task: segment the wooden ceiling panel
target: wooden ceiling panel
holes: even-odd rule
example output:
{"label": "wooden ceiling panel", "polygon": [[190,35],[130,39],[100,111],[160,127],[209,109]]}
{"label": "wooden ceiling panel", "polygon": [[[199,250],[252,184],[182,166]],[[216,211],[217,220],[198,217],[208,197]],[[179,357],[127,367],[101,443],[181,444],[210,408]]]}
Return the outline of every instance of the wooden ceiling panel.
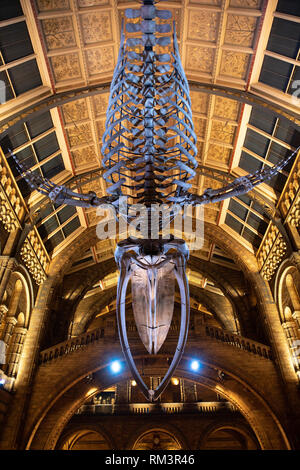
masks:
{"label": "wooden ceiling panel", "polygon": [[250,54],[243,53],[241,52],[237,52],[233,50],[223,50],[222,54],[220,70],[220,75],[224,75],[230,77],[246,80],[247,76],[248,69],[250,57]]}
{"label": "wooden ceiling panel", "polygon": [[67,129],[67,133],[70,146],[71,147],[77,146],[82,144],[86,144],[92,141],[92,132],[91,125],[88,121],[87,123],[79,123],[75,126],[69,127]]}
{"label": "wooden ceiling panel", "polygon": [[231,99],[216,96],[214,105],[213,116],[230,120],[235,121],[238,119],[240,110],[240,103]]}
{"label": "wooden ceiling panel", "polygon": [[37,5],[40,12],[45,12],[61,10],[66,10],[70,8],[69,0],[36,0]]}
{"label": "wooden ceiling panel", "polygon": [[231,125],[227,122],[212,120],[211,130],[210,134],[210,138],[211,140],[220,142],[228,144],[233,144],[236,128],[236,126],[232,125]]}
{"label": "wooden ceiling panel", "polygon": [[92,167],[96,167],[98,166],[98,162],[95,151],[95,147],[93,146],[89,146],[87,147],[83,147],[79,149],[73,150],[72,149],[71,153],[76,170],[77,174],[81,170],[82,172],[86,171],[87,168]]}
{"label": "wooden ceiling panel", "polygon": [[62,110],[64,119],[64,121],[66,124],[78,122],[79,121],[88,119],[89,117],[87,102],[84,98],[79,100],[73,101],[62,106]]}
{"label": "wooden ceiling panel", "polygon": [[57,82],[61,82],[72,79],[77,79],[82,78],[82,70],[81,70],[79,54],[76,52],[74,53],[59,55],[49,58],[52,66],[54,77]]}
{"label": "wooden ceiling panel", "polygon": [[85,56],[87,65],[88,76],[91,77],[99,76],[104,74],[113,73],[114,68],[115,64],[114,51],[114,45],[106,46],[99,47],[95,49],[90,49],[85,52]]}
{"label": "wooden ceiling panel", "polygon": [[190,0],[189,3],[193,5],[203,5],[216,6],[220,6],[222,0]]}
{"label": "wooden ceiling panel", "polygon": [[252,47],[253,45],[254,38],[257,25],[257,21],[258,21],[256,17],[241,15],[232,14],[228,14],[224,42],[224,44],[239,45],[245,47]]}
{"label": "wooden ceiling panel", "polygon": [[220,13],[212,11],[206,10],[201,10],[197,11],[193,10],[189,10],[188,27],[188,32],[187,39],[203,41],[215,43],[217,39],[218,35],[218,31],[220,20]]}
{"label": "wooden ceiling panel", "polygon": [[113,39],[112,22],[111,11],[94,11],[90,13],[85,13],[80,15],[80,19],[81,27],[82,31],[83,41],[85,45],[94,44],[100,42],[108,41],[112,41]]}
{"label": "wooden ceiling panel", "polygon": [[262,1],[263,0],[230,0],[230,7],[248,8],[255,9],[260,9]]}
{"label": "wooden ceiling panel", "polygon": [[[159,4],[158,8],[171,10],[175,19],[181,57],[187,78],[197,82],[246,89],[249,78],[256,40],[261,28],[261,0],[188,0],[187,2],[173,0]],[[47,51],[48,59],[52,68],[56,91],[74,88],[91,84],[111,81],[119,47],[119,36],[122,18],[127,7],[138,7],[138,3],[125,0],[114,2],[107,0],[35,0]],[[216,169],[229,171],[234,149],[242,144],[237,136],[241,126],[247,125],[247,121],[240,121],[243,107],[239,102],[224,97],[191,90],[191,97],[194,126],[198,141],[198,162]],[[69,151],[76,175],[101,166],[101,146],[102,136],[105,129],[105,117],[108,104],[109,94],[105,93],[69,103],[62,107],[62,112]],[[192,190],[200,194],[208,187],[216,188],[221,185],[214,180],[210,180],[198,173],[192,184]],[[205,207],[205,219],[218,224],[221,214],[228,209],[226,205],[216,204]],[[80,189],[87,191],[92,190],[101,196],[105,191],[106,184],[101,178],[101,184],[91,183],[89,187]],[[87,223],[94,226],[97,222],[96,211],[85,211]],[[164,48],[157,47],[157,53],[165,52]]]}
{"label": "wooden ceiling panel", "polygon": [[99,117],[97,116],[105,115],[107,110],[109,99],[109,93],[105,93],[107,94],[100,94],[93,97],[92,98],[93,105],[95,116]]}
{"label": "wooden ceiling panel", "polygon": [[231,153],[231,148],[223,147],[225,146],[210,143],[208,146],[208,150],[206,156],[206,163],[210,162],[210,163],[220,167],[220,164],[228,166],[229,164]]}
{"label": "wooden ceiling panel", "polygon": [[209,100],[209,96],[207,93],[203,93],[192,91],[190,93],[192,108],[193,113],[198,113],[206,115],[208,110]]}
{"label": "wooden ceiling panel", "polygon": [[77,46],[77,44],[72,15],[56,18],[52,18],[46,19],[41,21],[42,27],[44,34],[47,47],[49,51],[68,48],[73,48]]}
{"label": "wooden ceiling panel", "polygon": [[215,49],[211,47],[198,46],[190,45],[186,45],[186,62],[185,66],[186,68],[186,72],[198,72],[207,74],[211,75],[213,71],[215,53]]}

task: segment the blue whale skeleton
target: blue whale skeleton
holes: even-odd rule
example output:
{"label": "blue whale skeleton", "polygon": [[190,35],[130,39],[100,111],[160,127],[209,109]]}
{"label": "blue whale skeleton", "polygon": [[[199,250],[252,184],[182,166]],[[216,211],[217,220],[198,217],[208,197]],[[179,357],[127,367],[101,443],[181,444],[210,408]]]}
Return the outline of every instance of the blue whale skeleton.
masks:
{"label": "blue whale skeleton", "polygon": [[[88,208],[109,204],[115,208],[117,216],[131,222],[130,208],[133,204],[141,204],[145,207],[148,220],[148,238],[129,238],[118,243],[114,256],[120,272],[117,290],[117,316],[120,341],[125,358],[134,378],[147,399],[153,401],[157,399],[168,384],[182,357],[187,339],[189,322],[189,291],[185,268],[189,253],[186,243],[171,236],[165,240],[161,235],[156,239],[151,238],[151,208],[157,204],[166,203],[175,217],[177,208],[186,204],[197,205],[218,202],[231,197],[247,193],[257,185],[274,177],[296,154],[297,150],[276,165],[239,178],[219,189],[206,189],[202,195],[196,195],[189,192],[191,185],[190,181],[196,175],[197,159],[196,137],[193,124],[188,82],[181,64],[176,35],[175,24],[171,22],[172,12],[157,9],[155,0],[143,0],[140,9],[126,9],[126,37],[122,26],[120,50],[111,85],[102,150],[103,177],[107,183],[107,196],[100,198],[94,193],[83,194],[75,192],[63,185],[58,185],[34,173],[10,151],[20,172],[32,189],[39,191],[56,203]],[[139,335],[149,354],[156,354],[160,349],[168,333],[173,316],[175,283],[177,283],[181,299],[181,320],[177,346],[172,360],[164,377],[155,390],[149,389],[142,378],[133,359],[127,337],[125,303],[129,281],[131,285],[133,312]],[[120,208],[119,199],[125,196],[129,199],[128,210],[125,214]],[[164,225],[160,219],[160,230]]]}

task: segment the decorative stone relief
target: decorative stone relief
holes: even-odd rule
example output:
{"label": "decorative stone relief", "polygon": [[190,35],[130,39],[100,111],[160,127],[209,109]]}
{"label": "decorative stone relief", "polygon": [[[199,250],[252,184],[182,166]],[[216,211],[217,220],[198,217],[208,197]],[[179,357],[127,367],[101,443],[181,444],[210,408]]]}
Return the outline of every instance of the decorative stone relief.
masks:
{"label": "decorative stone relief", "polygon": [[87,105],[87,103],[85,99],[80,99],[82,100],[77,100],[73,102],[70,102],[62,106],[63,115],[65,123],[69,123],[74,122],[76,123],[81,120],[87,119],[89,116]]}
{"label": "decorative stone relief", "polygon": [[224,43],[227,44],[241,45],[245,47],[252,47],[253,43],[255,28],[256,30],[257,21],[256,17],[228,14],[227,21],[226,30]]}
{"label": "decorative stone relief", "polygon": [[198,46],[194,46],[188,45],[186,51],[186,68],[189,70],[198,71],[196,72],[212,73],[215,52],[213,48]]}
{"label": "decorative stone relief", "polygon": [[236,101],[226,98],[216,96],[215,100],[215,104],[213,113],[215,117],[220,117],[232,120],[237,120],[238,118],[239,111],[240,107],[240,104]]}
{"label": "decorative stone relief", "polygon": [[227,75],[242,79],[245,79],[248,67],[249,59],[249,54],[246,54],[232,51],[224,50],[222,54],[222,57],[220,70],[220,74]]}
{"label": "decorative stone relief", "polygon": [[[267,281],[271,280],[281,262],[287,254],[287,246],[283,237],[276,226],[271,221],[262,243],[258,250],[257,257],[261,272],[263,276]],[[300,152],[297,156],[298,159],[290,176],[284,192],[281,199],[280,208],[284,218],[284,224],[289,223],[295,227],[299,227],[300,213],[299,178],[300,174],[300,165],[299,158]]]}
{"label": "decorative stone relief", "polygon": [[208,10],[200,10],[198,11],[190,10],[189,14],[188,35],[189,38],[198,40],[205,41],[215,42],[217,38],[218,32],[219,18],[220,14],[215,12],[211,12]]}
{"label": "decorative stone relief", "polygon": [[114,67],[114,46],[105,46],[96,49],[86,50],[86,57],[88,70],[90,75],[96,75],[113,71]]}
{"label": "decorative stone relief", "polygon": [[280,204],[280,208],[285,217],[287,222],[296,227],[300,226],[299,225],[300,215],[300,198],[299,189],[300,167],[300,162],[298,161],[292,173],[289,178],[289,181],[282,199]]}
{"label": "decorative stone relief", "polygon": [[1,149],[0,150],[0,219],[3,224],[6,231],[11,232],[21,227],[20,223],[20,219],[24,211],[19,194],[17,185],[14,181],[3,153]]}
{"label": "decorative stone relief", "polygon": [[81,78],[81,70],[80,66],[79,57],[77,53],[73,53],[71,54],[55,56],[50,59],[56,81],[61,81],[70,79],[75,78]]}
{"label": "decorative stone relief", "polygon": [[4,225],[4,229],[8,232],[12,232],[21,226],[20,225],[18,219],[12,210],[4,194],[1,191],[0,196],[0,220],[3,224]]}
{"label": "decorative stone relief", "polygon": [[81,19],[82,31],[83,37],[85,44],[91,44],[103,41],[108,41],[113,39],[111,26],[112,24],[111,16],[110,12],[102,11],[98,12],[89,13],[81,15]]}
{"label": "decorative stone relief", "polygon": [[41,244],[37,236],[34,231],[31,231],[24,243],[20,251],[20,255],[24,263],[28,269],[33,278],[37,285],[39,285],[45,280],[47,276],[45,271],[48,265],[48,262],[46,254],[45,249]]}
{"label": "decorative stone relief", "polygon": [[292,224],[291,225],[295,227],[299,227],[300,223],[300,198],[299,193],[287,218],[287,221]]}
{"label": "decorative stone relief", "polygon": [[[0,219],[4,226],[4,229],[11,232],[21,227],[20,221],[25,211],[24,207],[19,196],[18,187],[13,177],[10,175],[9,168],[1,148],[0,149],[0,168],[1,172],[0,187]],[[28,235],[21,248],[20,255],[36,283],[39,284],[46,278],[46,272],[49,262],[49,258],[45,248],[38,235],[37,229],[35,227]]]}
{"label": "decorative stone relief", "polygon": [[268,229],[262,244],[259,249],[257,256],[259,266],[260,266],[262,275],[267,281],[271,280],[278,267],[285,255],[287,251],[287,245],[277,227],[271,223],[268,228]]}
{"label": "decorative stone relief", "polygon": [[66,16],[62,18],[54,18],[42,20],[42,25],[48,49],[50,50],[69,47],[75,46],[76,42],[73,25],[72,18],[71,16]]}

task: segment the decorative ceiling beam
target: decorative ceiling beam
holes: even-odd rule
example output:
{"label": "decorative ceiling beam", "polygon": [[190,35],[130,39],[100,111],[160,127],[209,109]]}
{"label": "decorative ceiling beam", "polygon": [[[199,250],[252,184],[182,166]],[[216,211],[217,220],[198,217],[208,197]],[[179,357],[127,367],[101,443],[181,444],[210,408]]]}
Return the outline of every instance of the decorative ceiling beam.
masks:
{"label": "decorative ceiling beam", "polygon": [[[25,121],[29,118],[36,117],[45,111],[67,103],[76,100],[100,94],[108,93],[110,88],[110,83],[96,84],[83,87],[58,93],[41,100],[33,106],[28,107],[20,113],[14,115],[0,122],[0,130],[1,138],[3,138],[13,126]],[[273,112],[277,116],[282,119],[289,122],[295,128],[300,131],[300,121],[299,114],[276,104],[265,98],[255,95],[254,93],[219,85],[189,81],[190,90],[220,96],[253,106],[255,108],[259,108],[263,110],[267,109]]]}

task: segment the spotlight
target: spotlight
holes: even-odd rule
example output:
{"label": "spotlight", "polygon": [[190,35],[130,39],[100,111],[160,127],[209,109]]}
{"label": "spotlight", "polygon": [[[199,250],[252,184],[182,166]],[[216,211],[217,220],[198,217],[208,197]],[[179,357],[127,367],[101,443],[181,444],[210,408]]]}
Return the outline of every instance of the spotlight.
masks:
{"label": "spotlight", "polygon": [[5,385],[5,381],[6,382],[4,378],[1,378],[0,381],[0,386]]}
{"label": "spotlight", "polygon": [[135,380],[132,380],[131,382],[131,386],[135,387],[137,384]]}
{"label": "spotlight", "polygon": [[197,360],[192,360],[190,366],[191,369],[196,372],[197,371],[199,370],[200,366],[200,362]]}
{"label": "spotlight", "polygon": [[120,372],[121,369],[121,365],[120,361],[116,360],[111,363],[110,368],[113,373],[117,373]]}
{"label": "spotlight", "polygon": [[179,382],[178,378],[172,378],[172,381],[173,385],[177,386],[179,383]]}

